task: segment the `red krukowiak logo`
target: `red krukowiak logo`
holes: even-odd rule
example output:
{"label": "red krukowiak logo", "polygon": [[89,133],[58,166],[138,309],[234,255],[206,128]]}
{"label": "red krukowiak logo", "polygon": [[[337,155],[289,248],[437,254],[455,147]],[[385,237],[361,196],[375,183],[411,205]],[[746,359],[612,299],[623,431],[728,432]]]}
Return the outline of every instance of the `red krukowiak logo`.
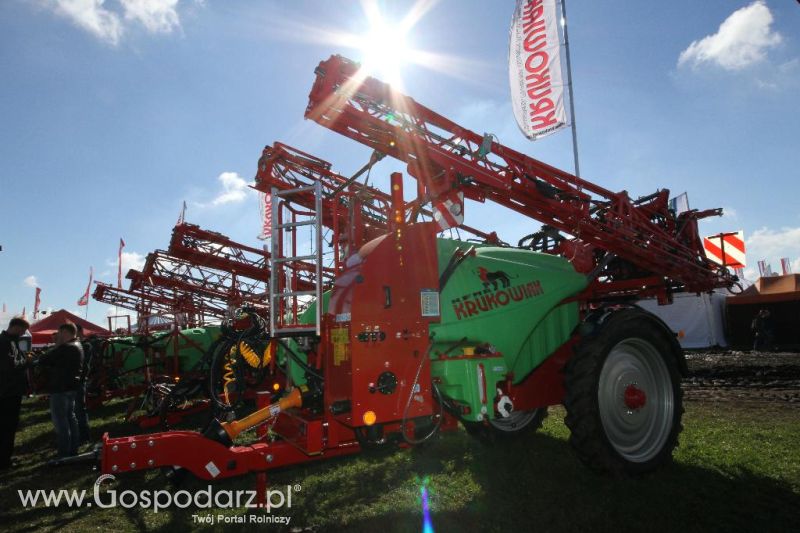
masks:
{"label": "red krukowiak logo", "polygon": [[477,274],[483,284],[483,289],[452,300],[451,303],[458,320],[505,306],[512,302],[516,302],[538,296],[544,293],[539,280],[512,285],[512,278],[502,270],[491,272],[483,267],[478,267]]}

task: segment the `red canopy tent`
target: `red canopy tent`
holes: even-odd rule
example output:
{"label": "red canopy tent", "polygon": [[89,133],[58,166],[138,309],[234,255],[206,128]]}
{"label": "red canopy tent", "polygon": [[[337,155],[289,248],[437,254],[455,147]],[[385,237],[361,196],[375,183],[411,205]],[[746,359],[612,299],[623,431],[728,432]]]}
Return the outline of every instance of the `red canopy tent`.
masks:
{"label": "red canopy tent", "polygon": [[52,336],[57,330],[59,326],[67,322],[82,326],[84,331],[85,336],[97,335],[100,336],[106,336],[110,334],[108,330],[86,320],[63,309],[61,309],[38,321],[33,323],[29,329],[32,336],[32,345],[42,345],[52,343]]}

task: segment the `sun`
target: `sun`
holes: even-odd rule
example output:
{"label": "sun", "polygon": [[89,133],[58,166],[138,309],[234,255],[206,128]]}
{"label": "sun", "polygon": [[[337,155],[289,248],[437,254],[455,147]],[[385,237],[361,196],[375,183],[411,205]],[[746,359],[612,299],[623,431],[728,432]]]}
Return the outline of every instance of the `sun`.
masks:
{"label": "sun", "polygon": [[[337,53],[341,52],[361,64],[360,77],[370,76],[391,84],[395,90],[403,90],[403,76],[414,67],[421,67],[471,82],[477,82],[476,73],[488,69],[485,64],[455,55],[421,49],[414,42],[414,29],[437,5],[440,0],[416,0],[406,12],[397,13],[397,4],[375,0],[360,0],[360,13],[352,14],[359,30],[355,32],[288,19],[279,26],[279,32],[288,35],[290,39],[308,43],[332,45]],[[382,12],[381,6],[388,8]]]}
{"label": "sun", "polygon": [[359,47],[362,58],[362,67],[366,75],[376,77],[396,87],[402,86],[402,68],[412,60],[412,49],[408,43],[408,28],[403,24],[394,24],[388,23],[377,13],[370,17],[370,27],[365,35],[360,38]]}

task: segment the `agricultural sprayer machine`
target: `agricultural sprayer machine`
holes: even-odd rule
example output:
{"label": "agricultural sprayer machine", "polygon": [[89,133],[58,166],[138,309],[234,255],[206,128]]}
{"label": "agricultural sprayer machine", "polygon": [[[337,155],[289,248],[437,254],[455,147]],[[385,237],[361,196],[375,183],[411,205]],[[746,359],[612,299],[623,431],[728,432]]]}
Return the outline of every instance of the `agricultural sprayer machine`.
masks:
{"label": "agricultural sprayer machine", "polygon": [[[91,398],[100,401],[113,397],[132,396],[127,413],[128,420],[136,420],[142,427],[169,426],[181,421],[183,417],[208,409],[211,404],[208,382],[217,348],[232,335],[229,319],[234,308],[245,306],[252,310],[252,317],[267,318],[268,252],[263,249],[240,244],[225,235],[182,221],[173,228],[168,251],[157,250],[148,254],[141,270],[131,270],[126,274],[131,286],[125,289],[98,283],[93,298],[137,313],[139,327],[135,334],[108,340],[98,348],[91,383]],[[239,378],[227,397],[253,393],[273,375],[273,368],[264,364],[263,347],[259,348],[254,339],[247,339],[254,346],[241,346],[252,364],[245,369],[236,368]],[[256,357],[253,351],[261,349],[262,357]]]}
{"label": "agricultural sprayer machine", "polygon": [[[721,210],[674,212],[669,210],[667,189],[639,199],[611,191],[543,163],[464,128],[362,73],[358,64],[336,55],[318,65],[305,117],[375,150],[368,164],[351,179],[339,175],[324,160],[279,143],[266,147],[257,167],[256,188],[272,195],[272,229],[269,278],[269,318],[247,335],[261,335],[283,380],[275,389],[257,394],[257,409],[242,417],[241,408],[222,410],[203,432],[175,431],[102,440],[102,470],[110,474],[162,467],[190,472],[201,479],[218,479],[254,472],[263,488],[269,469],[344,455],[394,443],[412,447],[460,424],[477,437],[491,441],[520,436],[539,427],[549,405],[564,404],[571,445],[590,467],[622,473],[648,472],[668,461],[677,443],[683,409],[679,376],[687,367],[675,335],[659,319],[635,306],[634,300],[648,295],[667,305],[676,291],[702,292],[735,284],[736,278],[705,258],[696,222]],[[495,233],[464,227],[465,201],[494,203],[545,225],[513,246],[503,242]],[[402,161],[416,183],[415,198],[405,201],[402,174],[392,174],[388,193],[356,180],[386,156]],[[442,231],[456,229],[469,233],[470,239],[442,238]],[[223,351],[235,363],[236,349]],[[333,282],[325,284],[325,267]]]}

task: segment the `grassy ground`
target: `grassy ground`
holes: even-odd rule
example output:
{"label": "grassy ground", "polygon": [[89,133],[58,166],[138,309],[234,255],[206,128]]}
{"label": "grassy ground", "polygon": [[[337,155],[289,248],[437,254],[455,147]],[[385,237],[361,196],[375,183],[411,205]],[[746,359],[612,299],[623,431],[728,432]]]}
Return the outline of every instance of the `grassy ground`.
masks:
{"label": "grassy ground", "polygon": [[[301,491],[293,496],[292,510],[279,513],[292,517],[289,531],[422,531],[422,520],[419,485],[427,477],[435,531],[717,531],[795,531],[800,517],[800,409],[767,404],[694,403],[687,403],[683,434],[674,465],[641,479],[615,479],[588,472],[570,452],[561,408],[552,408],[541,433],[496,447],[485,447],[461,431],[443,436],[420,449],[379,451],[271,473],[272,485],[301,484]],[[173,531],[198,527],[191,518],[198,510],[153,511],[138,509],[43,508],[23,509],[16,491],[21,489],[62,488],[91,489],[98,474],[84,464],[54,469],[42,465],[52,453],[51,425],[44,403],[26,401],[18,444],[17,468],[0,476],[0,525],[18,531],[158,530]],[[117,421],[124,406],[118,403],[96,412],[93,425],[98,434],[109,430],[113,435],[140,432]],[[121,476],[112,487],[118,490],[162,489],[166,484],[158,471]],[[253,488],[254,478],[244,477],[217,484],[215,488]],[[259,527],[280,531],[280,525],[250,526]],[[199,488],[205,486],[191,481],[186,488]],[[217,524],[202,529],[213,530],[225,527]],[[223,514],[248,514],[239,510]]]}

